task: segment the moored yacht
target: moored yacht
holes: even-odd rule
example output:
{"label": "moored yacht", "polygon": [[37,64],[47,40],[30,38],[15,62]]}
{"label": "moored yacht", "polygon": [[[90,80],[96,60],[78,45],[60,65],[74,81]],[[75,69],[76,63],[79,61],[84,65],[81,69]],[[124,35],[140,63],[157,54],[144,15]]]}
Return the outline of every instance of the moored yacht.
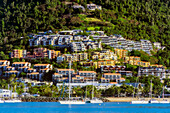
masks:
{"label": "moored yacht", "polygon": [[64,100],[62,101],[63,100],[59,101],[61,105],[62,104],[85,104],[85,102],[84,101],[76,100]]}
{"label": "moored yacht", "polygon": [[161,103],[169,103],[169,101],[164,99],[164,100],[158,102]]}
{"label": "moored yacht", "polygon": [[94,98],[94,77],[93,75],[93,79],[92,92],[92,100],[91,98],[90,103],[103,103],[103,101],[97,98]]}
{"label": "moored yacht", "polygon": [[23,102],[19,99],[11,99],[7,100],[4,100],[5,103],[14,103]]}
{"label": "moored yacht", "polygon": [[90,103],[103,103],[103,101],[97,98],[92,98],[94,99],[90,100]]}
{"label": "moored yacht", "polygon": [[59,103],[62,104],[85,104],[85,101],[81,100],[72,100],[70,95],[72,94],[70,94],[71,90],[71,84],[70,86],[71,79],[71,75],[70,71],[71,67],[71,62],[70,60],[69,67],[70,67],[69,70],[69,99],[67,100],[59,100]]}
{"label": "moored yacht", "polygon": [[[134,104],[149,104],[147,103],[149,102],[144,99],[140,99],[136,100],[132,100],[131,103]],[[137,84],[137,95],[138,93],[138,89],[139,91],[138,84],[139,86],[138,82],[138,78],[137,77],[134,89],[134,91],[135,93],[136,82]],[[133,99],[134,97],[134,93],[133,94]]]}
{"label": "moored yacht", "polygon": [[149,103],[158,103],[160,102],[155,99],[151,99],[150,98]]}
{"label": "moored yacht", "polygon": [[148,104],[149,102],[143,99],[139,99],[141,100],[136,100],[130,102],[133,104]]}

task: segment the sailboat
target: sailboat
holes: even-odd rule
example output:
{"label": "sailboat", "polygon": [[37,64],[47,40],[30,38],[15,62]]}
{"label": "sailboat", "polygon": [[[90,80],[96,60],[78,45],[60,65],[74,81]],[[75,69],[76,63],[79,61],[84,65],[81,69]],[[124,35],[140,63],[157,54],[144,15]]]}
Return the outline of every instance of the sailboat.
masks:
{"label": "sailboat", "polygon": [[[134,104],[148,104],[148,101],[147,101],[143,99],[138,99],[140,100],[132,100],[131,103]],[[139,89],[137,85],[137,93]],[[136,87],[137,79],[136,81],[135,85]],[[133,94],[133,99],[134,97],[134,92]],[[134,90],[135,92],[135,88],[134,86]]]}
{"label": "sailboat", "polygon": [[71,100],[71,93],[70,95],[71,89],[71,83],[70,85],[71,79],[71,70],[70,72],[71,68],[71,62],[70,60],[69,67],[70,67],[69,70],[69,99],[67,100],[60,100],[59,103],[62,104],[84,104],[86,103],[82,100],[83,101],[77,100]]}
{"label": "sailboat", "polygon": [[150,98],[149,103],[158,103],[160,102],[155,99],[152,99],[152,79],[151,81],[150,90],[151,100]]}
{"label": "sailboat", "polygon": [[158,102],[160,103],[169,103],[169,101],[164,99],[164,85],[163,87],[163,92],[162,97],[163,95],[163,100],[161,101]]}
{"label": "sailboat", "polygon": [[103,101],[97,98],[94,98],[94,77],[93,75],[93,79],[92,92],[92,100],[91,98],[90,103],[103,103]]}

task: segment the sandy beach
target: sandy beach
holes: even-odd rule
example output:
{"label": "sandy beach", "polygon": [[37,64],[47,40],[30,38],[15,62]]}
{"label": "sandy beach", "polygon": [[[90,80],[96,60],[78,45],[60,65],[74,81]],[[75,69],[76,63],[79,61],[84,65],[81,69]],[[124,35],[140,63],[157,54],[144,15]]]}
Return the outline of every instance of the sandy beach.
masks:
{"label": "sandy beach", "polygon": [[[138,98],[126,97],[106,97],[108,98],[104,98],[106,99],[110,102],[131,102],[133,100],[138,100]],[[159,100],[163,100],[163,98],[156,98],[153,99]],[[149,101],[151,99],[149,98],[144,98],[144,99]],[[165,99],[169,100],[170,102],[170,98],[164,98]]]}

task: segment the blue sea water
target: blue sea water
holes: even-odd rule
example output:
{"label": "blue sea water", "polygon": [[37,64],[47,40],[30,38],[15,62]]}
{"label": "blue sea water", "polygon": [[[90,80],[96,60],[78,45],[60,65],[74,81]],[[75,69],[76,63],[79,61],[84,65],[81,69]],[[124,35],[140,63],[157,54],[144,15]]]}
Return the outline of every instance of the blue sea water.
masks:
{"label": "blue sea water", "polygon": [[111,103],[93,104],[77,105],[62,105],[57,102],[24,102],[22,103],[0,103],[0,113],[170,113],[170,104],[149,104],[143,105],[145,104],[139,104],[121,103],[115,103],[117,102]]}

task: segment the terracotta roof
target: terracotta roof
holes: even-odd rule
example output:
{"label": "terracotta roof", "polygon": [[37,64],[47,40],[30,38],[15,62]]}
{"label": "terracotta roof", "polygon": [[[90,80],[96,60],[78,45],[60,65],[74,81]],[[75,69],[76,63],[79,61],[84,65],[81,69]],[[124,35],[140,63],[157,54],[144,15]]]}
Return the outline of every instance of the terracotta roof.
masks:
{"label": "terracotta roof", "polygon": [[80,75],[76,75],[76,77],[80,77]]}
{"label": "terracotta roof", "polygon": [[33,72],[31,73],[27,73],[30,74],[39,74],[39,72]]}
{"label": "terracotta roof", "polygon": [[16,73],[14,72],[18,73],[19,72],[15,70],[12,70],[7,72],[8,73]]}
{"label": "terracotta roof", "polygon": [[105,80],[106,79],[102,77],[101,79]]}
{"label": "terracotta roof", "polygon": [[63,79],[68,79],[68,77],[63,77]]}
{"label": "terracotta roof", "polygon": [[18,67],[21,68],[29,68],[26,66],[22,66],[24,67]]}
{"label": "terracotta roof", "polygon": [[8,60],[0,60],[0,62],[4,62]]}
{"label": "terracotta roof", "polygon": [[29,68],[28,70],[35,70],[33,68]]}
{"label": "terracotta roof", "polygon": [[12,64],[25,64],[29,62],[27,62],[15,62]]}
{"label": "terracotta roof", "polygon": [[104,75],[117,75],[121,76],[121,74],[119,73],[104,73]]}
{"label": "terracotta roof", "polygon": [[97,73],[94,71],[79,71],[79,73]]}
{"label": "terracotta roof", "polygon": [[70,71],[68,70],[74,71],[74,69],[56,69],[59,71]]}
{"label": "terracotta roof", "polygon": [[4,64],[2,65],[0,66],[8,66]]}
{"label": "terracotta roof", "polygon": [[117,84],[117,82],[109,82],[112,84]]}
{"label": "terracotta roof", "polygon": [[39,69],[42,70],[48,70],[50,68],[46,68],[44,69]]}
{"label": "terracotta roof", "polygon": [[48,64],[36,64],[33,66],[46,66],[50,64]]}
{"label": "terracotta roof", "polygon": [[56,73],[52,74],[55,75],[60,75],[62,74]]}

